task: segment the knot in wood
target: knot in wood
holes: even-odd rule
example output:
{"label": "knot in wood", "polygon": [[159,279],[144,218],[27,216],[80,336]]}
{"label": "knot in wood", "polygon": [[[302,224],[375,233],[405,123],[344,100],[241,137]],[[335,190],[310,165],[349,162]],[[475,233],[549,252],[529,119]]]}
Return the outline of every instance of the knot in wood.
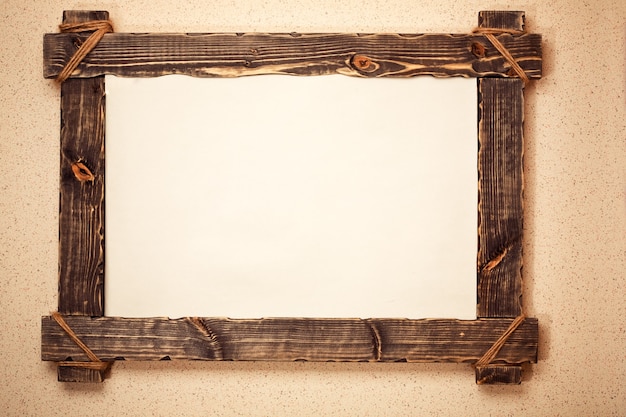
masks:
{"label": "knot in wood", "polygon": [[352,64],[357,70],[365,72],[371,72],[375,71],[378,67],[369,57],[362,55],[355,55],[352,59]]}
{"label": "knot in wood", "polygon": [[478,42],[473,42],[471,45],[471,50],[472,54],[478,58],[484,58],[485,56],[485,46]]}
{"label": "knot in wood", "polygon": [[92,173],[83,162],[77,161],[71,165],[72,171],[77,179],[81,182],[90,181],[94,181],[95,177]]}

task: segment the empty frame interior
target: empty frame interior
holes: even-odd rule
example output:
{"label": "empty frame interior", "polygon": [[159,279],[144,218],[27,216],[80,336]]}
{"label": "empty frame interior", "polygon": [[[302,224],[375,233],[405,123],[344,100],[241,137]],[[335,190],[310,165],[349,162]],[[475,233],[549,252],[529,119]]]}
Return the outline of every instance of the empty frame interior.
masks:
{"label": "empty frame interior", "polygon": [[236,318],[283,317],[341,317],[476,318],[477,177],[476,80],[461,78],[364,79],[340,76],[297,77],[272,75],[237,78],[203,79],[175,75],[145,79],[106,77],[106,315],[130,317],[226,316]]}

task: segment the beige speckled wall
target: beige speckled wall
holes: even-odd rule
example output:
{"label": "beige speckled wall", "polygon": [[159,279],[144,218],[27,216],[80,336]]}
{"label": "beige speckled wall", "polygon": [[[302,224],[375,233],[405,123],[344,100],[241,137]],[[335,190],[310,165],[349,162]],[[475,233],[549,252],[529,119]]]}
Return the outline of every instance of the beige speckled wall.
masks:
{"label": "beige speckled wall", "polygon": [[[161,0],[88,2],[84,1],[4,0],[0,9],[0,401],[0,416],[100,415],[105,416],[163,415],[270,416],[330,415],[353,416],[457,415],[470,416],[525,415],[529,416],[626,415],[626,41],[626,3],[622,0],[530,0],[526,2],[435,0],[338,1],[334,0],[227,0],[174,2]],[[450,32],[467,32],[475,25],[477,12],[484,9],[526,10],[529,30],[544,34],[544,78],[530,87],[526,93],[525,312],[541,320],[539,363],[526,372],[523,385],[510,387],[476,386],[470,366],[447,364],[183,363],[116,363],[111,379],[100,385],[57,384],[54,366],[40,361],[40,318],[56,308],[59,123],[59,91],[52,81],[42,79],[42,35],[55,30],[64,9],[109,9],[119,32],[148,31]]]}

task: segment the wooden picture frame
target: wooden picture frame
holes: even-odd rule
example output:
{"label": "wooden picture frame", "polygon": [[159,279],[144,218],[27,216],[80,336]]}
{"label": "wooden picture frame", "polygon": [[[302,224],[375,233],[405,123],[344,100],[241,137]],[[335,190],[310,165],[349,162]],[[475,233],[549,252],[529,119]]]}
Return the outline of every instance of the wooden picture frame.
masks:
{"label": "wooden picture frame", "polygon": [[[216,360],[416,362],[461,362],[475,364],[498,341],[503,344],[495,357],[476,366],[477,383],[521,383],[521,364],[537,360],[538,320],[523,317],[521,303],[522,231],[522,164],[523,96],[524,84],[485,32],[460,35],[432,34],[399,35],[389,34],[106,34],[61,86],[61,155],[59,277],[58,313],[42,318],[42,360],[58,362],[59,381],[102,382],[109,363],[118,360],[161,360],[165,359]],[[260,319],[192,318],[188,319],[104,317],[104,210],[104,136],[105,114],[104,74],[145,77],[176,73],[194,76],[237,76],[263,74],[319,75],[336,73],[364,77],[460,76],[477,78],[479,119],[478,124],[478,225],[477,284],[477,320],[433,319],[324,319],[306,318]],[[541,78],[541,35],[524,33],[524,13],[488,11],[479,13],[479,28],[487,29],[512,56],[529,79]],[[46,34],[44,38],[44,77],[55,79],[90,32]],[[108,19],[108,12],[88,11],[66,11],[64,24]]]}

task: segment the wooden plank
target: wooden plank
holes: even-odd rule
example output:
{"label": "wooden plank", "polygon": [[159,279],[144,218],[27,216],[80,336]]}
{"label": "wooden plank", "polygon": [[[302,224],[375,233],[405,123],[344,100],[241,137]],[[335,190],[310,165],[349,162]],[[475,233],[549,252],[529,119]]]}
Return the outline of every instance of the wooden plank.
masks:
{"label": "wooden plank", "polygon": [[[514,79],[506,80],[483,78],[478,80],[479,110],[479,240],[478,263],[478,294],[477,317],[515,317],[521,314],[522,220],[523,167],[522,163],[523,147],[523,81]],[[476,384],[519,384],[521,380],[521,366],[504,366],[491,365],[476,369]],[[479,13],[479,27],[518,30],[524,30],[525,18],[523,12],[488,11]]]}
{"label": "wooden plank", "polygon": [[499,385],[520,384],[522,380],[522,370],[521,366],[493,365],[481,367],[476,367],[475,371],[476,377],[476,383],[479,385]]}
{"label": "wooden plank", "polygon": [[[61,147],[60,170],[59,257],[59,290],[58,311],[65,314],[82,314],[92,316],[102,316],[104,311],[104,149],[104,77],[69,80],[61,86]],[[65,382],[102,382],[105,373],[95,370],[58,366],[58,380]],[[63,23],[75,23],[91,20],[108,19],[108,12],[70,11],[64,13]]]}
{"label": "wooden plank", "polygon": [[104,381],[106,372],[99,371],[99,370],[74,367],[63,366],[59,365],[57,370],[58,382],[69,382],[92,383],[100,383]]}
{"label": "wooden plank", "polygon": [[479,201],[478,302],[477,313],[478,317],[515,317],[521,314],[522,220],[522,162],[523,82],[518,79],[479,79]]}
{"label": "wooden plank", "polygon": [[479,27],[510,30],[525,31],[525,12],[521,11],[480,11],[478,19]]}
{"label": "wooden plank", "polygon": [[59,312],[70,314],[83,314],[93,316],[103,316],[104,256],[104,76],[88,79],[74,79],[64,82],[61,91],[61,169],[60,192],[60,219]]}
{"label": "wooden plank", "polygon": [[[104,77],[99,77],[89,80],[71,80],[63,84],[61,90],[60,222],[59,297],[58,311],[67,314],[82,314],[97,316],[103,315],[103,249],[104,169]],[[91,20],[108,19],[108,12],[90,11],[65,11],[63,17],[63,23],[77,23]]]}
{"label": "wooden plank", "polygon": [[[425,320],[391,319],[275,319],[233,320],[225,318],[134,318],[130,319],[103,317],[68,316],[64,319],[82,341],[102,360],[160,360],[164,359],[211,360],[316,361],[439,362],[474,362],[484,354],[511,323],[512,319],[491,319],[470,321],[429,319]],[[508,340],[494,361],[498,363],[536,362],[538,329],[537,319],[528,319]],[[50,361],[73,360],[88,360],[85,354],[70,339],[51,317],[42,317],[42,359]]]}
{"label": "wooden plank", "polygon": [[98,20],[109,20],[109,11],[76,10],[65,10],[63,13],[62,23],[66,24],[81,23],[89,21]]}
{"label": "wooden plank", "polygon": [[[137,77],[146,77],[170,74],[184,74],[201,77],[219,76],[226,77],[261,74],[317,75],[334,74],[368,77],[407,77],[419,75],[484,77],[489,76],[508,77],[510,65],[483,35],[415,34],[411,35],[389,34],[182,34],[134,34],[112,33],[105,36],[74,73],[73,77],[90,77],[107,74]],[[497,36],[531,78],[541,78],[541,36],[534,34],[515,36],[504,34]],[[55,78],[86,35],[73,34],[46,34],[44,40],[44,77]],[[484,46],[479,53],[472,47],[477,42]]]}

